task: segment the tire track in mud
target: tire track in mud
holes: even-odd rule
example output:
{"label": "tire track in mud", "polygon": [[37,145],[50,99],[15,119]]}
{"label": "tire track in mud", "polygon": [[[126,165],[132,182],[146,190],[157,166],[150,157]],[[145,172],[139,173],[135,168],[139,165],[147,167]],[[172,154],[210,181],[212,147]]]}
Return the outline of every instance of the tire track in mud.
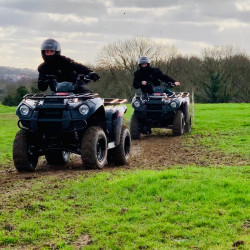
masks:
{"label": "tire track in mud", "polygon": [[[121,169],[130,171],[136,169],[164,169],[169,168],[174,165],[186,166],[189,165],[194,165],[206,167],[220,165],[226,165],[230,166],[235,165],[240,166],[249,164],[249,159],[245,159],[241,156],[236,154],[227,155],[220,151],[211,151],[206,145],[201,145],[199,136],[190,134],[178,137],[174,137],[166,131],[159,133],[154,133],[148,136],[144,136],[139,140],[133,140],[132,143],[130,165],[117,167],[107,165],[103,170],[86,170],[82,168],[82,164],[81,157],[74,154],[69,163],[65,166],[48,166],[43,156],[39,161],[37,169],[32,173],[18,173],[14,168],[12,162],[4,166],[0,166],[0,190],[7,191],[15,187],[14,183],[20,181],[24,181],[23,188],[26,188],[29,180],[36,179],[40,181],[49,178],[60,180],[71,178],[77,178],[79,175],[88,177],[101,171],[112,172]],[[191,144],[193,146],[190,146],[190,140],[193,140]],[[22,188],[18,184],[17,187]]]}

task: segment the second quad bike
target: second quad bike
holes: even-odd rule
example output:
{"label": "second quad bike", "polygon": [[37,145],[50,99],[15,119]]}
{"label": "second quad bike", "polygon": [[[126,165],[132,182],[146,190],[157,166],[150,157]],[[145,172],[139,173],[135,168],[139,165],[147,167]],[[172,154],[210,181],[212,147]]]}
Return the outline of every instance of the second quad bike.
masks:
{"label": "second quad bike", "polygon": [[[19,118],[18,125],[20,129],[17,133],[13,145],[13,157],[15,168],[19,171],[33,171],[36,167],[40,156],[45,155],[48,165],[61,165],[66,164],[72,152],[81,156],[84,168],[103,168],[108,159],[109,163],[117,165],[129,164],[129,160],[131,140],[129,131],[123,124],[123,116],[127,109],[125,105],[126,99],[101,99],[98,94],[89,93],[83,94],[73,94],[75,85],[69,82],[58,82],[51,76],[47,76],[52,78],[55,91],[51,94],[26,94],[18,106],[16,113]],[[83,77],[85,83],[89,81],[88,76]]]}
{"label": "second quad bike", "polygon": [[191,131],[191,117],[189,113],[189,105],[190,101],[189,97],[189,93],[185,92],[177,92],[173,93],[167,90],[167,85],[160,85],[162,86],[152,87],[153,91],[153,94],[146,94],[144,93],[135,95],[132,100],[132,107],[134,108],[134,112],[132,116],[130,125],[131,139],[140,139],[141,134],[152,134],[152,128],[167,128],[172,129],[172,134],[178,136]]}

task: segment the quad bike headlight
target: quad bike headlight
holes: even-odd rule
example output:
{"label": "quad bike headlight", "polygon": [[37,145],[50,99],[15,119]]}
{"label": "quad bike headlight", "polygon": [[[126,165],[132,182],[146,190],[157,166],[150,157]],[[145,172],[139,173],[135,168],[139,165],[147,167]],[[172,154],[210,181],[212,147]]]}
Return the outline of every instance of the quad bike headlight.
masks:
{"label": "quad bike headlight", "polygon": [[25,105],[21,105],[21,107],[19,109],[21,115],[26,116],[29,112],[29,107],[28,107]]}
{"label": "quad bike headlight", "polygon": [[88,114],[89,110],[89,107],[86,105],[84,104],[79,107],[79,112],[83,115],[84,115]]}
{"label": "quad bike headlight", "polygon": [[134,105],[136,108],[140,107],[141,103],[139,101],[135,101],[134,104]]}
{"label": "quad bike headlight", "polygon": [[176,102],[171,102],[170,106],[173,108],[176,108],[177,105]]}

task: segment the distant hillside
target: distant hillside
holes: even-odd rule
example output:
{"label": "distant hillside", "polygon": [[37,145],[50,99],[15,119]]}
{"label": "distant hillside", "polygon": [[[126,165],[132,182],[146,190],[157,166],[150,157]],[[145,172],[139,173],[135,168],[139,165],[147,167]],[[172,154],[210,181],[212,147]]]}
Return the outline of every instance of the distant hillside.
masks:
{"label": "distant hillside", "polygon": [[35,70],[25,68],[21,69],[21,68],[8,67],[4,66],[0,66],[0,75],[21,75],[28,78],[37,78],[38,74],[39,73]]}
{"label": "distant hillside", "polygon": [[32,79],[36,79],[38,76],[38,72],[35,70],[24,68],[23,69],[17,68],[12,67],[0,66],[0,85],[1,85],[7,82],[13,82],[15,83],[21,81],[26,81]]}

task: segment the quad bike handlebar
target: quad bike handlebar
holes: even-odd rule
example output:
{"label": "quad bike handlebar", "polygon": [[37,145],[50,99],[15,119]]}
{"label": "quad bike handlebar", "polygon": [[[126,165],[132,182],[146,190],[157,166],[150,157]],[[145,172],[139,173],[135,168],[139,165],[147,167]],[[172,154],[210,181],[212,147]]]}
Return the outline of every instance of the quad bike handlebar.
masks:
{"label": "quad bike handlebar", "polygon": [[[69,91],[71,92],[78,88],[79,86],[88,84],[92,79],[94,82],[100,79],[100,76],[97,74],[93,72],[89,72],[91,73],[87,75],[83,74],[80,74],[74,73],[75,80],[74,82],[70,82],[66,81],[60,82],[57,81],[57,77],[54,75],[48,75],[44,74],[42,77],[44,82],[48,84],[50,88],[53,92],[57,92],[58,90],[56,89],[60,86],[58,85],[68,85],[68,90]],[[67,90],[63,90],[66,91],[67,91]]]}
{"label": "quad bike handlebar", "polygon": [[[74,77],[76,77],[76,81],[79,80],[81,80],[85,82],[86,83],[87,83],[92,80],[93,80],[90,76],[92,75],[78,74]],[[44,80],[44,82],[54,81],[57,82],[57,77],[54,75],[48,75],[44,74],[43,76]]]}
{"label": "quad bike handlebar", "polygon": [[147,82],[146,86],[149,85],[147,86],[151,85],[153,87],[159,87],[160,86],[165,87],[173,87],[178,86],[174,84],[176,83],[170,82],[165,83],[167,82],[163,82],[161,81],[159,86],[157,86],[156,86],[151,82]]}

